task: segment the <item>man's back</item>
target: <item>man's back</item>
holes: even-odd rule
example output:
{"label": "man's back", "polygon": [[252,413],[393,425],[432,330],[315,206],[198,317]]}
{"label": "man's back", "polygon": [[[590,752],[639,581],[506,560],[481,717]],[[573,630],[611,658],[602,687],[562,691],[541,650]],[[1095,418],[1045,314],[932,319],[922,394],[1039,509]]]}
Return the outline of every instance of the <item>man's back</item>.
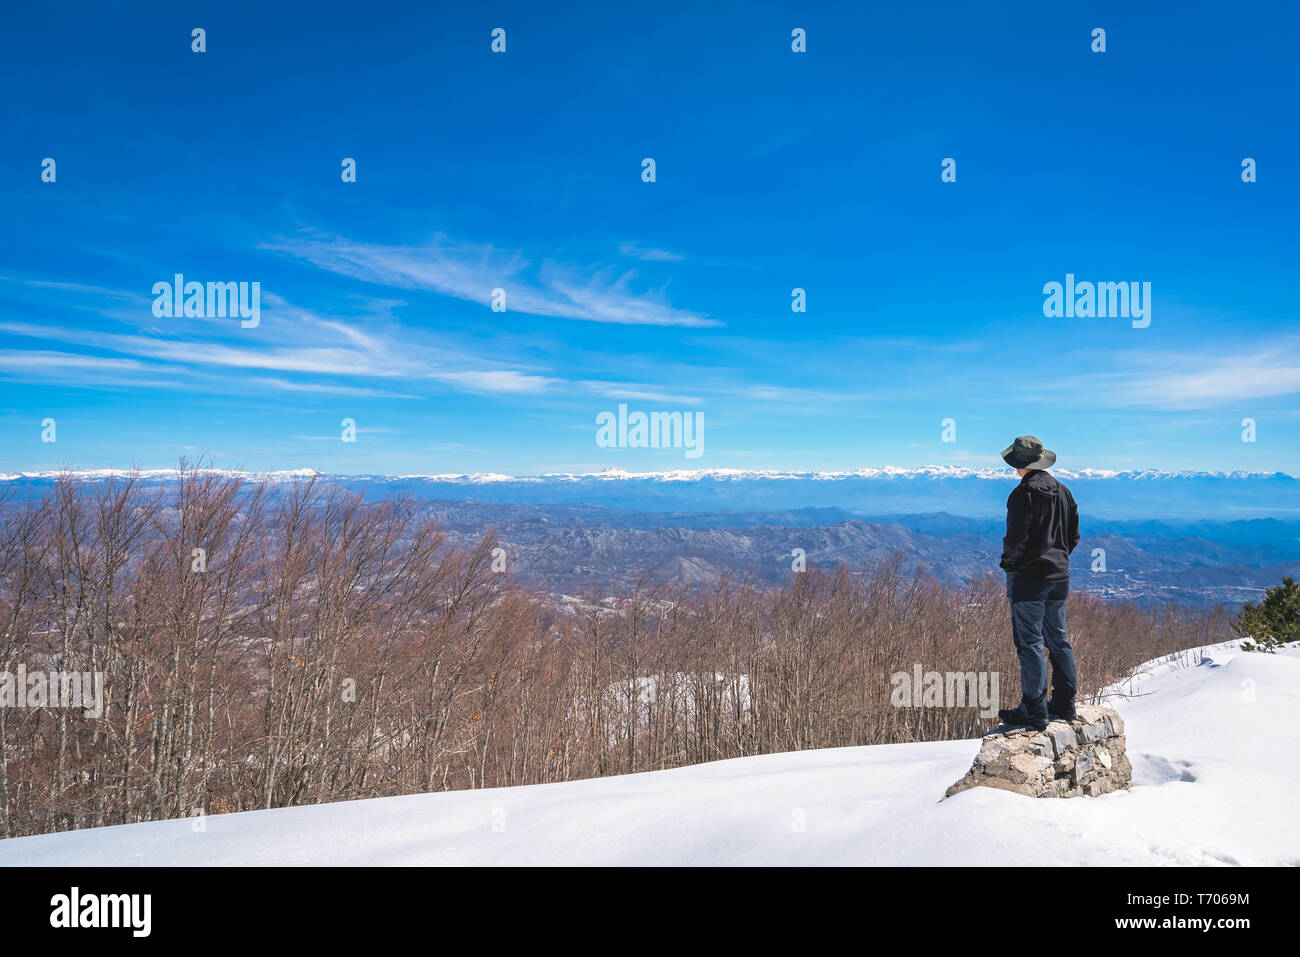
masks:
{"label": "man's back", "polygon": [[1028,472],[1007,499],[1007,530],[1001,563],[1003,569],[1017,574],[1047,581],[1069,579],[1069,556],[1079,541],[1077,507],[1068,488],[1043,469],[1035,469]]}
{"label": "man's back", "polygon": [[[1051,717],[1070,719],[1074,714],[1078,682],[1074,654],[1068,635],[1065,613],[1069,590],[1069,556],[1079,541],[1077,508],[1069,490],[1045,471],[1057,462],[1056,452],[1046,449],[1035,435],[1018,436],[1001,458],[1022,477],[1007,501],[1007,528],[1001,566],[1007,573],[1007,592],[1021,680],[1021,704],[1015,709],[999,709],[999,719],[1007,724],[1045,730]],[[1052,666],[1050,702],[1044,656],[1044,647]]]}

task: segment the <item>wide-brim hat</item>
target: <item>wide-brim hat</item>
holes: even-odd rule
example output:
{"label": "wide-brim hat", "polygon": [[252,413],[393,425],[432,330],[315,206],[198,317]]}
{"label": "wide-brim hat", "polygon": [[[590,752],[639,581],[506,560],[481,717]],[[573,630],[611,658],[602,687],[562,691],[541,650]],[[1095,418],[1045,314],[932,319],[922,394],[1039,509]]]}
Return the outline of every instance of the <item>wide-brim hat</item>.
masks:
{"label": "wide-brim hat", "polygon": [[1042,443],[1035,435],[1018,436],[1011,445],[1001,453],[1003,459],[1011,468],[1024,469],[1048,469],[1056,462],[1056,454],[1044,448]]}

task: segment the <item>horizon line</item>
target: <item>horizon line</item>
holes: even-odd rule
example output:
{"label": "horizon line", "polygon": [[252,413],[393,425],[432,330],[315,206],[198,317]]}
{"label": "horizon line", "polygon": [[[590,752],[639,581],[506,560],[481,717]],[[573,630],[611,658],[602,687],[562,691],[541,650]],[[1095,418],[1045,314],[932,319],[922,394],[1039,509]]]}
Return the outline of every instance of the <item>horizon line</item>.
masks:
{"label": "horizon line", "polygon": [[[586,472],[548,472],[512,475],[494,472],[405,474],[354,472],[333,472],[307,467],[292,469],[256,470],[210,467],[176,468],[70,468],[0,473],[0,482],[57,478],[63,476],[86,478],[138,477],[147,479],[179,476],[183,472],[226,475],[284,481],[307,478],[405,480],[466,484],[506,484],[514,482],[575,481],[584,479],[619,480],[697,481],[710,478],[725,479],[810,480],[879,479],[924,477],[945,478],[1010,479],[1009,467],[980,467],[943,465],[909,466],[868,466],[850,470],[738,469],[734,468],[676,469],[638,472],[616,467]],[[1298,476],[1279,470],[1199,470],[1131,469],[1119,470],[1063,468],[1048,470],[1066,478],[1086,480],[1140,478],[1282,478],[1295,480]]]}

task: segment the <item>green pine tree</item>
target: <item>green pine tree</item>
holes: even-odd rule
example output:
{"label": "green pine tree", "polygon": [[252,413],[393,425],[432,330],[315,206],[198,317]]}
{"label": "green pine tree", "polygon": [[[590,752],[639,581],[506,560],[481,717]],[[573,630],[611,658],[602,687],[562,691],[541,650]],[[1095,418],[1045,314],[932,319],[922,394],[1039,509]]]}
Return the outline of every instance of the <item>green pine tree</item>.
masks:
{"label": "green pine tree", "polygon": [[1290,642],[1300,641],[1300,588],[1291,577],[1282,578],[1282,585],[1266,590],[1265,596],[1258,606],[1247,603],[1233,623],[1233,630],[1245,639],[1241,646],[1244,651],[1262,651],[1272,653],[1278,648]]}

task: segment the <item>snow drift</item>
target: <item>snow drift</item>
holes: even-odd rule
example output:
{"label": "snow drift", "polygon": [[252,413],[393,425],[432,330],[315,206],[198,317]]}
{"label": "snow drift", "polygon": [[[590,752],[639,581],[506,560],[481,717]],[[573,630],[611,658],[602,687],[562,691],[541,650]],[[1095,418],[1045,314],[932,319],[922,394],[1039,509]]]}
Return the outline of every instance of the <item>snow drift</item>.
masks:
{"label": "snow drift", "polygon": [[1300,825],[1289,812],[1299,788],[1300,647],[1269,655],[1242,652],[1229,642],[1147,664],[1105,700],[1124,716],[1133,771],[1133,789],[1100,797],[1044,801],[989,788],[976,788],[939,803],[946,787],[965,772],[980,745],[974,740],[834,749],[745,758],[658,772],[530,787],[430,794],[207,817],[200,831],[191,819],[104,828],[0,841],[0,865],[1034,865],[1300,865]]}

